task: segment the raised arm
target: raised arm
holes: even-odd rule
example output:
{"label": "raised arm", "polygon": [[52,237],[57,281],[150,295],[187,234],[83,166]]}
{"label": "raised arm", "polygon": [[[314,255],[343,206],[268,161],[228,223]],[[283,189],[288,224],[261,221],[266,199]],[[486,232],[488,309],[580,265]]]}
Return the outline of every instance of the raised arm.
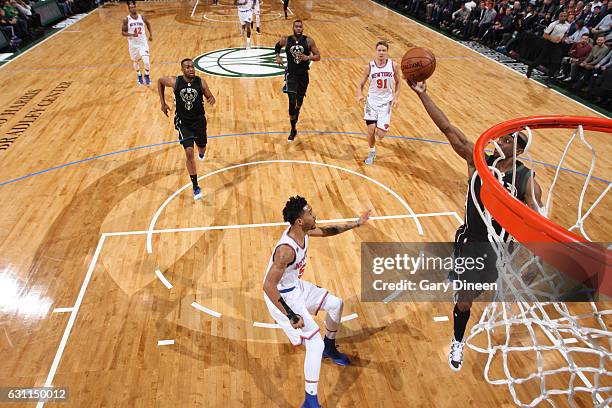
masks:
{"label": "raised arm", "polygon": [[153,41],[151,26],[149,20],[143,15],[142,17],[147,29],[149,34],[148,39],[149,41]]}
{"label": "raised arm", "polygon": [[166,87],[174,88],[176,81],[176,77],[160,77],[158,80],[158,92],[160,100],[161,108],[162,112],[167,116],[170,109],[168,105],[166,104],[165,100],[165,96],[164,92]]}
{"label": "raised arm", "polygon": [[336,235],[360,226],[367,222],[370,216],[371,210],[367,210],[367,211],[363,213],[357,221],[350,223],[341,225],[337,225],[324,227],[318,227],[312,230],[308,231],[308,235],[312,237],[324,237]]}
{"label": "raised arm", "polygon": [[456,127],[452,125],[444,113],[433,101],[426,92],[427,88],[425,82],[414,84],[410,84],[411,87],[419,97],[428,114],[435,124],[444,134],[449,141],[454,151],[466,161],[469,168],[474,168],[473,154],[474,144],[466,138],[466,136]]}
{"label": "raised arm", "polygon": [[294,261],[296,255],[293,249],[287,245],[279,245],[276,249],[273,259],[273,263],[265,278],[263,286],[263,290],[270,300],[278,309],[286,314],[294,328],[300,328],[304,326],[303,320],[301,316],[294,313],[284,301],[277,286],[287,266]]}
{"label": "raised arm", "polygon": [[368,63],[364,68],[362,72],[362,75],[361,80],[357,88],[356,94],[356,98],[357,104],[360,104],[361,102],[364,98],[362,92],[363,92],[363,88],[368,79],[370,72],[370,64]]}

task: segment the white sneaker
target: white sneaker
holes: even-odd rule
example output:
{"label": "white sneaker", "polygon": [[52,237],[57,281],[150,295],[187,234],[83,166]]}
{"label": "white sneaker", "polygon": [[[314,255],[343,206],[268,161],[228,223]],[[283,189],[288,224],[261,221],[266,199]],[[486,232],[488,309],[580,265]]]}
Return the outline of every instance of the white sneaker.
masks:
{"label": "white sneaker", "polygon": [[461,369],[463,360],[463,352],[465,344],[464,340],[460,342],[456,341],[453,336],[451,343],[451,345],[448,360],[450,368],[454,371],[458,371]]}
{"label": "white sneaker", "polygon": [[203,161],[205,160],[206,152],[203,152],[205,153],[201,155],[198,151],[198,159],[199,161]]}
{"label": "white sneaker", "polygon": [[373,164],[374,160],[376,156],[376,152],[370,151],[369,155],[368,156],[365,160],[365,164],[369,165]]}

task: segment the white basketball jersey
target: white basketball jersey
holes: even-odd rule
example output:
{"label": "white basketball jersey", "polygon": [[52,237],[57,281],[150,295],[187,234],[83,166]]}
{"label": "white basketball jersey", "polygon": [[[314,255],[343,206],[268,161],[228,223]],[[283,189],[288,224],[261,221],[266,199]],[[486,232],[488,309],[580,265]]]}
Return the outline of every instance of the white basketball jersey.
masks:
{"label": "white basketball jersey", "polygon": [[375,61],[370,61],[370,72],[369,76],[370,80],[370,84],[368,94],[368,103],[373,106],[377,106],[389,103],[393,100],[393,87],[395,82],[393,66],[392,60],[389,57],[384,67],[380,68],[377,66]]}
{"label": "white basketball jersey", "polygon": [[279,290],[291,288],[299,284],[299,280],[304,272],[307,259],[308,235],[305,236],[304,245],[303,249],[288,233],[290,229],[289,227],[283,234],[275,246],[269,261],[266,273],[266,277],[273,264],[274,256],[278,247],[282,245],[288,245],[295,251],[295,258],[293,263],[287,266],[277,286]]}
{"label": "white basketball jersey", "polygon": [[238,10],[243,12],[246,11],[251,10],[253,7],[253,0],[243,0],[242,2],[238,3]]}
{"label": "white basketball jersey", "polygon": [[146,34],[144,21],[140,13],[135,20],[128,14],[128,34],[137,34],[137,37],[128,37],[128,42],[131,47],[137,47],[148,46]]}

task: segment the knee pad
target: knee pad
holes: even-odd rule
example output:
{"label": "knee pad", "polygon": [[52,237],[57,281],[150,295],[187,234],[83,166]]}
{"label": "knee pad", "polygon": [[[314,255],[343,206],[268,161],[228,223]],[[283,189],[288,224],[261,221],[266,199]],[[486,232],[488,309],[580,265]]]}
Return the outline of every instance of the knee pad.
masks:
{"label": "knee pad", "polygon": [[308,353],[312,352],[316,355],[320,354],[322,355],[324,348],[324,342],[320,333],[318,332],[309,339],[304,339],[304,344]]}
{"label": "knee pad", "polygon": [[323,305],[323,309],[327,312],[328,316],[335,322],[339,324],[341,321],[341,315],[343,307],[343,300],[333,295],[328,294],[325,300]]}

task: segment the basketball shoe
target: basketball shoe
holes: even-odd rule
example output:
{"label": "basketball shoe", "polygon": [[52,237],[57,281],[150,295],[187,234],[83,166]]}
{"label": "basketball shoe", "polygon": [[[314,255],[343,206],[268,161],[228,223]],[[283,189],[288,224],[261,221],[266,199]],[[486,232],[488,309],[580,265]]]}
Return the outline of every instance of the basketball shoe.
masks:
{"label": "basketball shoe", "polygon": [[142,74],[138,74],[137,76],[138,80],[138,85],[142,85],[144,84]]}
{"label": "basketball shoe", "polygon": [[450,368],[454,371],[458,371],[462,368],[464,345],[465,347],[465,341],[463,340],[460,342],[455,340],[454,335],[451,342],[451,346],[448,359],[449,364]]}
{"label": "basketball shoe", "polygon": [[301,407],[302,408],[322,408],[319,403],[318,400],[317,395],[311,395],[307,393],[305,393],[305,398],[304,402]]}
{"label": "basketball shoe", "polygon": [[370,151],[368,156],[365,160],[365,164],[369,165],[373,164],[374,160],[376,156],[376,154],[374,151]]}
{"label": "basketball shoe", "polygon": [[145,83],[148,87],[149,86],[151,82],[150,77],[151,76],[147,74],[146,73],[144,77]]}
{"label": "basketball shoe", "polygon": [[350,360],[349,360],[348,356],[338,351],[335,343],[335,339],[330,339],[324,336],[325,347],[321,358],[330,358],[332,362],[333,362],[337,365],[342,366],[346,366],[350,364]]}
{"label": "basketball shoe", "polygon": [[203,197],[202,196],[201,188],[199,186],[193,189],[194,200],[199,200]]}

